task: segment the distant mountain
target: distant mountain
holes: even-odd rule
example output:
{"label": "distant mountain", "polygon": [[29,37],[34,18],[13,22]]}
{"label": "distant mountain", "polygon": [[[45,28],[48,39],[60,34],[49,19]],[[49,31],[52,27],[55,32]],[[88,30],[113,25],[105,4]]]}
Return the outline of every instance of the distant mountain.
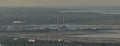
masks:
{"label": "distant mountain", "polygon": [[87,7],[83,8],[68,8],[70,9],[65,11],[75,11],[88,12],[95,12],[107,14],[120,14],[120,7]]}

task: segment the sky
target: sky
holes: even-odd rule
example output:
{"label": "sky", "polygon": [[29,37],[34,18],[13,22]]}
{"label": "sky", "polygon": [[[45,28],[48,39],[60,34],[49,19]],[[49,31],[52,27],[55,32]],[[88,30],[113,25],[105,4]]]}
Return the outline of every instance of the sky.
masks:
{"label": "sky", "polygon": [[119,7],[120,5],[120,0],[0,0],[0,7],[104,7],[108,6],[113,7]]}

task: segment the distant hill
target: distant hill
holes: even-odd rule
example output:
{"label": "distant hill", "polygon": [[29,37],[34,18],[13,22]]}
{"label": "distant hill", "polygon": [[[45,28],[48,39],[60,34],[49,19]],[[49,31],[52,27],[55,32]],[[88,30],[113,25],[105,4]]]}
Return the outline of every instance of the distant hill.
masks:
{"label": "distant hill", "polygon": [[62,21],[63,15],[65,18],[65,23],[68,24],[111,24],[109,25],[113,24],[111,25],[116,24],[114,25],[119,24],[120,24],[120,20],[119,22],[120,18],[120,14],[105,14],[94,12],[60,12],[58,11],[64,10],[66,9],[59,9],[55,8],[57,9],[45,8],[0,8],[0,25],[8,24],[12,24],[13,21],[18,20],[23,20],[24,22],[24,24],[54,24],[58,23],[56,21],[58,15],[59,17],[59,23],[63,24],[61,23],[63,23]]}

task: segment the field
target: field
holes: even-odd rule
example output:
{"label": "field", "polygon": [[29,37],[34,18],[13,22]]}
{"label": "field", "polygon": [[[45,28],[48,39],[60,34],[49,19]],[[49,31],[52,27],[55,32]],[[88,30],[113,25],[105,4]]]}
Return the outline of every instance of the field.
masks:
{"label": "field", "polygon": [[120,31],[118,30],[113,30],[115,31],[111,30],[106,30],[102,31],[71,31],[67,32],[63,31],[55,32],[45,32],[47,33],[43,32],[35,32],[37,33],[33,32],[35,33],[29,32],[26,33],[20,32],[13,33],[9,32],[3,32],[5,33],[1,32],[0,34],[2,38],[3,36],[6,37],[6,36],[9,37],[26,38],[34,38],[40,40],[54,40],[52,41],[57,40],[63,40],[67,42],[73,41],[84,42],[109,42],[114,43],[118,42],[119,44],[120,40],[119,42],[120,36]]}

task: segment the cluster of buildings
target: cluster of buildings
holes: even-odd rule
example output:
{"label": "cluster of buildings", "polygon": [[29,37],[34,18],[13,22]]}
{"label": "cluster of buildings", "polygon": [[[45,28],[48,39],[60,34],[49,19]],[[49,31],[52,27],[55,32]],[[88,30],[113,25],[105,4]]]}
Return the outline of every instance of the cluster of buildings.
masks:
{"label": "cluster of buildings", "polygon": [[103,26],[105,25],[95,26],[91,27],[87,26],[86,27],[78,25],[64,25],[66,24],[62,25],[57,25],[59,24],[51,25],[26,25],[22,24],[25,22],[21,21],[13,21],[13,24],[11,25],[4,25],[0,27],[0,30],[7,31],[36,31],[34,30],[39,31],[75,31],[88,30],[108,30],[113,28],[110,26]]}

